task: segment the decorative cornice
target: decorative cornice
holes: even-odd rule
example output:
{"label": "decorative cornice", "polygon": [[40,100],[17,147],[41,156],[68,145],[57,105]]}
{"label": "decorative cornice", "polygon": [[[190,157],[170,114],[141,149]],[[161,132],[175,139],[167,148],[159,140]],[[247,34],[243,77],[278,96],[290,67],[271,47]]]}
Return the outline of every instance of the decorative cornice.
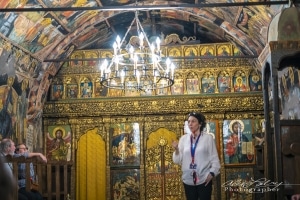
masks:
{"label": "decorative cornice", "polygon": [[173,114],[183,114],[192,111],[198,111],[210,113],[244,112],[259,111],[263,111],[263,98],[261,92],[257,92],[253,93],[241,93],[215,94],[209,95],[205,94],[193,95],[187,95],[151,97],[105,98],[101,99],[81,100],[74,100],[51,102],[44,103],[43,116],[46,117],[82,117],[99,116],[97,117],[106,116],[129,116],[136,115],[134,116]]}

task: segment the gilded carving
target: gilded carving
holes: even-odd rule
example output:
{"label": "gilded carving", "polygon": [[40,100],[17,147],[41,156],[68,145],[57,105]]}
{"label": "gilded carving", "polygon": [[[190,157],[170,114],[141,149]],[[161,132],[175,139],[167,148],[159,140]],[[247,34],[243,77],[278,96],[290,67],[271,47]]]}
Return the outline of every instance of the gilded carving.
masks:
{"label": "gilded carving", "polygon": [[[92,62],[95,57],[111,58],[111,51],[97,50],[86,51],[75,54],[86,60],[80,67],[73,63],[62,67],[55,79],[62,83],[65,89],[63,97],[59,100],[46,102],[43,109],[44,125],[49,126],[70,125],[72,132],[72,148],[76,149],[79,138],[90,130],[96,129],[96,133],[102,137],[106,144],[107,166],[107,192],[111,189],[111,179],[110,175],[111,167],[109,163],[111,154],[109,150],[111,141],[109,129],[113,123],[138,123],[140,127],[141,157],[139,169],[140,173],[140,189],[141,199],[162,199],[161,193],[157,190],[163,191],[173,199],[184,199],[179,167],[172,164],[171,156],[173,152],[171,144],[171,139],[179,139],[184,133],[183,127],[188,113],[192,111],[202,111],[208,120],[217,120],[218,135],[216,142],[220,145],[219,149],[223,150],[223,129],[222,124],[223,120],[244,119],[256,119],[263,118],[263,101],[262,92],[248,92],[233,92],[234,82],[238,77],[244,77],[248,87],[250,78],[257,81],[257,74],[252,65],[250,59],[242,58],[232,58],[208,57],[206,50],[214,55],[221,54],[225,46],[231,56],[233,47],[224,43],[217,45],[183,45],[179,47],[164,47],[164,53],[177,57],[175,79],[180,81],[176,82],[180,91],[172,90],[168,91],[168,95],[160,96],[155,96],[155,92],[146,97],[135,96],[127,97],[123,91],[121,97],[110,97],[111,90],[103,93],[99,85],[99,70],[96,64],[87,66],[87,62]],[[221,167],[220,179],[216,181],[217,185],[225,182],[226,176],[223,153],[220,153]],[[188,94],[188,80],[195,81],[198,88],[197,92]],[[89,89],[92,94],[89,98],[83,97],[83,90],[85,82],[92,82]],[[208,89],[204,89],[205,83],[209,84],[213,82],[215,92],[210,93]],[[185,59],[178,59],[182,55],[190,56]],[[220,197],[214,193],[215,199],[220,199]],[[220,87],[220,83],[224,84],[227,87]],[[59,83],[55,80],[53,84]],[[223,200],[226,197],[222,195]],[[162,184],[163,180],[167,180]],[[156,187],[148,187],[152,185]]]}

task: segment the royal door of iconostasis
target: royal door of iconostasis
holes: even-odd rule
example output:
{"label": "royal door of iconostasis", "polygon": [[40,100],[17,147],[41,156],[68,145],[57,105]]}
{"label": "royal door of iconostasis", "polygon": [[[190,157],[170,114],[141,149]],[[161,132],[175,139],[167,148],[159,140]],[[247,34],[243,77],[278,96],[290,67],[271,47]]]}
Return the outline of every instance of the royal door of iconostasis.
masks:
{"label": "royal door of iconostasis", "polygon": [[158,129],[150,133],[146,139],[145,156],[145,177],[146,195],[146,199],[152,200],[159,199],[165,200],[166,199],[180,200],[184,198],[183,190],[181,182],[181,174],[180,167],[174,164],[172,160],[172,155],[174,150],[171,144],[173,140],[177,140],[178,134],[178,130],[176,135],[176,133],[165,128],[158,128]]}

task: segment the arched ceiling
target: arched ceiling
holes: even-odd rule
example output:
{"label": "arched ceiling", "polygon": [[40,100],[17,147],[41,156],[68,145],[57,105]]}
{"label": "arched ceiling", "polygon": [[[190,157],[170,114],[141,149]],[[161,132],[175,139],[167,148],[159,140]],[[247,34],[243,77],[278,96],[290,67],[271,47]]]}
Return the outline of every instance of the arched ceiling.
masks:
{"label": "arched ceiling", "polygon": [[[110,48],[118,33],[121,37],[125,33],[134,16],[134,11],[138,10],[140,19],[149,37],[161,35],[165,36],[172,33],[177,33],[181,38],[186,37],[196,37],[196,43],[232,42],[246,55],[259,55],[266,43],[268,26],[272,18],[286,6],[286,4],[270,5],[254,5],[262,2],[252,2],[252,4],[228,1],[228,4],[225,3],[218,5],[223,2],[219,0],[209,0],[205,2],[198,2],[198,0],[170,1],[97,0],[26,0],[22,1],[16,0],[2,0],[0,3],[1,11],[0,16],[1,36],[7,39],[12,43],[28,51],[32,56],[37,58],[41,61],[51,58],[53,59],[58,58],[60,52],[63,47],[71,43],[75,45],[75,49]],[[12,23],[13,28],[9,27],[9,23]]]}

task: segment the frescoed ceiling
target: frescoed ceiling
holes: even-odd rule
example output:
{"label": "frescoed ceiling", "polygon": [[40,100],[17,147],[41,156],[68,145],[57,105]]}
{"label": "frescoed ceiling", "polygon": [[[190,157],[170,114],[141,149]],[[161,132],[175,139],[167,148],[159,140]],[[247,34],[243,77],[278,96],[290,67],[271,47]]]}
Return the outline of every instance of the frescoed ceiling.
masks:
{"label": "frescoed ceiling", "polygon": [[[136,11],[148,37],[157,36],[164,37],[175,32],[181,38],[195,37],[197,43],[209,43],[230,42],[240,49],[243,55],[258,56],[266,45],[267,39],[268,26],[274,16],[284,8],[289,6],[287,1],[277,1],[273,0],[265,1],[251,1],[241,0],[233,1],[209,0],[205,1],[193,0],[110,0],[0,0],[0,37],[1,41],[0,52],[0,78],[5,75],[16,75],[19,82],[24,79],[29,79],[31,90],[38,91],[38,98],[41,103],[50,84],[52,78],[74,50],[81,49],[111,48],[117,35],[123,36],[132,21]],[[127,37],[136,35],[134,25]]]}
{"label": "frescoed ceiling", "polygon": [[[59,55],[52,55],[54,48],[59,48],[58,44],[63,43],[74,43],[75,49],[94,48],[111,48],[112,42],[115,38],[117,34],[121,35],[125,33],[133,18],[135,10],[139,10],[139,17],[143,25],[145,30],[149,36],[166,35],[173,33],[177,33],[181,38],[195,36],[197,41],[201,43],[206,43],[223,42],[228,41],[234,43],[244,54],[253,55],[258,55],[265,46],[268,26],[271,20],[287,4],[271,5],[263,5],[257,6],[247,5],[245,0],[245,6],[217,7],[207,7],[202,5],[224,2],[217,0],[212,0],[203,2],[189,0],[183,1],[158,1],[108,0],[1,0],[0,3],[2,10],[0,14],[0,28],[1,36],[6,38],[13,43],[23,48],[42,61],[48,57],[55,58]],[[28,12],[16,12],[23,9],[28,10]],[[234,3],[234,1],[228,1],[228,3]],[[238,4],[244,1],[237,1]],[[126,10],[127,5],[130,10]],[[135,5],[138,9],[134,9]]]}

